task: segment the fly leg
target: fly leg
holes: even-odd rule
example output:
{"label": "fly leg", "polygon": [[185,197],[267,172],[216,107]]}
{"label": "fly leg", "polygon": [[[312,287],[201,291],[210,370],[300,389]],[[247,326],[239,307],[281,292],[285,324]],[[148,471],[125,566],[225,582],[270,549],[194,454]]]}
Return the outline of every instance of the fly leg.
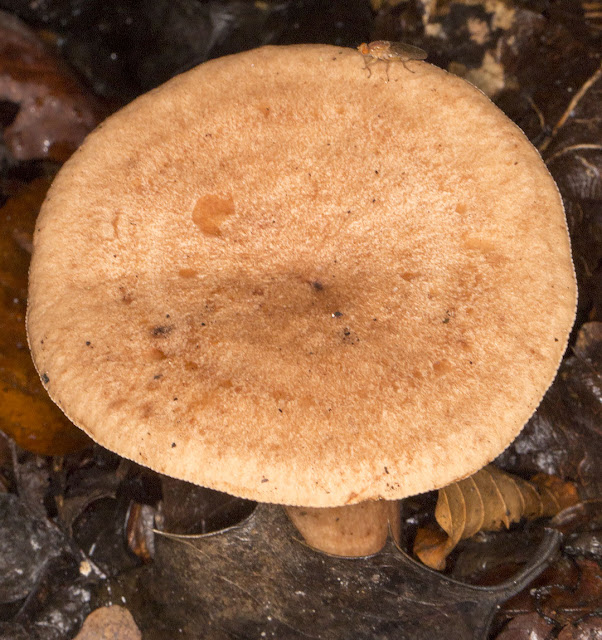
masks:
{"label": "fly leg", "polygon": [[416,72],[414,71],[412,71],[407,65],[408,60],[402,59],[401,60],[401,61],[403,65],[409,72],[414,73]]}
{"label": "fly leg", "polygon": [[[370,78],[372,72],[370,68],[371,65],[378,61],[379,60],[368,56],[363,56],[364,62],[364,67],[368,72],[368,78]],[[367,61],[367,57],[371,58],[370,59],[370,62]]]}

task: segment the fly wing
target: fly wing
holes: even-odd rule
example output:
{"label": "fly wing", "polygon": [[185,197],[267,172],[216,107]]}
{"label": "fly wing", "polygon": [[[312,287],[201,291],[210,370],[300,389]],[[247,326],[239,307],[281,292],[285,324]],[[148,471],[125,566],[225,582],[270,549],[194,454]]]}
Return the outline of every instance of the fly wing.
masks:
{"label": "fly wing", "polygon": [[422,60],[427,59],[428,53],[422,49],[402,42],[391,42],[389,45],[390,59],[399,59],[403,61],[416,60]]}

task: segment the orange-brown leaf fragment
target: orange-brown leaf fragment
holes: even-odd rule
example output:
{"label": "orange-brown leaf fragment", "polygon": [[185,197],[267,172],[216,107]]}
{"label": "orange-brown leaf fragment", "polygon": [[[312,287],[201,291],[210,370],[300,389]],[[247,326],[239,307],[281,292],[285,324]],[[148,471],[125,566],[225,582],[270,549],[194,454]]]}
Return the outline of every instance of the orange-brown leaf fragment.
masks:
{"label": "orange-brown leaf fragment", "polygon": [[414,554],[426,565],[436,570],[441,571],[445,569],[447,556],[453,547],[451,540],[444,531],[434,525],[418,529],[413,548]]}
{"label": "orange-brown leaf fragment", "polygon": [[87,436],[70,422],[49,398],[33,365],[27,346],[25,319],[27,296],[27,280],[30,257],[30,248],[36,217],[50,183],[49,179],[41,178],[34,181],[0,208],[0,328],[0,429],[12,437],[18,445],[32,452],[44,455],[61,455],[80,449],[90,442]]}
{"label": "orange-brown leaf fragment", "polygon": [[469,477],[440,489],[434,516],[441,529],[422,529],[418,531],[413,552],[429,567],[439,570],[445,569],[445,559],[460,540],[468,538],[481,531],[496,531],[522,519],[534,519],[551,516],[579,501],[576,485],[556,477],[538,473],[530,482],[502,471],[491,464]]}
{"label": "orange-brown leaf fragment", "polygon": [[579,499],[576,484],[569,482],[565,482],[556,476],[540,473],[532,477],[531,481],[537,488],[542,498],[543,516],[551,516],[555,515],[564,509],[578,503]]}

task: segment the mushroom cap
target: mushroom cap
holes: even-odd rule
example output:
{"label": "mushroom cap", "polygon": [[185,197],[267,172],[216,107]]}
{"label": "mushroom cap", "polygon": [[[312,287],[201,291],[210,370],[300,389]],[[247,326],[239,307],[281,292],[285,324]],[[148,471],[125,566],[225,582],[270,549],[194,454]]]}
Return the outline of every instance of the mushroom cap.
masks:
{"label": "mushroom cap", "polygon": [[518,434],[555,376],[575,316],[576,290],[563,206],[555,185],[539,155],[520,130],[479,91],[461,79],[423,62],[397,63],[375,63],[370,76],[358,51],[330,46],[267,47],[211,61],[142,96],[103,123],[60,171],[42,208],[35,234],[28,315],[29,340],[35,364],[52,398],[72,420],[103,446],[159,472],[254,500],[306,506],[333,506],[380,498],[396,499],[437,488],[473,473],[498,455]]}

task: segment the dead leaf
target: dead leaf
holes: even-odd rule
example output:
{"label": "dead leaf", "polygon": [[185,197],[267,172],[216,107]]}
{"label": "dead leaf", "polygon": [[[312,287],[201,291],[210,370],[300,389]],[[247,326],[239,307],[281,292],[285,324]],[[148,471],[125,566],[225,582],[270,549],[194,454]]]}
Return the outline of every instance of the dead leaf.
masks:
{"label": "dead leaf", "polygon": [[485,638],[495,607],[534,579],[554,555],[559,534],[547,530],[544,540],[525,566],[509,580],[492,587],[475,587],[433,572],[403,553],[391,540],[376,554],[353,559],[334,557],[312,549],[299,540],[299,535],[281,506],[260,504],[246,520],[224,531],[198,536],[156,533],[153,580],[142,584],[144,602],[152,601],[153,626],[158,620],[179,630],[178,637],[187,640],[198,638],[200,629],[205,640],[221,640],[225,638],[254,639],[263,636],[292,640],[315,638],[326,640],[390,638],[399,637],[426,640],[440,636],[450,640]]}
{"label": "dead leaf", "polygon": [[564,508],[576,504],[579,499],[575,484],[539,473],[530,482],[502,471],[491,464],[473,475],[439,490],[435,516],[441,530],[433,528],[418,531],[413,552],[429,567],[438,570],[445,569],[445,559],[461,540],[471,537],[480,531],[497,531],[525,518],[530,520],[554,515]]}
{"label": "dead leaf", "polygon": [[588,617],[575,624],[566,625],[557,636],[558,640],[599,640],[602,636],[602,615],[597,615],[592,617]]}
{"label": "dead leaf", "polygon": [[[602,599],[602,569],[599,561],[581,557],[568,558],[561,556],[523,591],[502,606],[500,615],[502,619],[513,618],[526,614],[536,613],[554,624],[557,629],[568,627],[566,634],[575,630],[570,627],[586,620],[593,620],[599,612]],[[577,638],[590,638],[586,634]]]}
{"label": "dead leaf", "polygon": [[554,629],[554,625],[546,621],[537,613],[529,613],[520,615],[511,620],[500,634],[496,636],[496,640],[547,640],[551,631]]}
{"label": "dead leaf", "polygon": [[129,508],[126,519],[126,536],[129,549],[139,558],[144,562],[150,562],[154,555],[154,535],[153,531],[155,514],[155,509],[150,505],[145,505],[132,501]]}
{"label": "dead leaf", "polygon": [[27,160],[48,157],[58,161],[65,161],[101,119],[102,111],[96,100],[85,92],[72,73],[28,27],[14,16],[0,12],[0,100],[8,101],[19,107],[14,119],[4,132],[4,139],[12,154],[17,160]]}
{"label": "dead leaf", "polygon": [[86,435],[73,425],[49,398],[33,365],[27,346],[25,319],[27,296],[27,280],[30,257],[29,249],[37,215],[50,183],[50,178],[37,178],[0,208],[0,325],[2,329],[0,333],[0,429],[9,435],[23,448],[42,455],[62,455],[82,448],[91,442]]}

